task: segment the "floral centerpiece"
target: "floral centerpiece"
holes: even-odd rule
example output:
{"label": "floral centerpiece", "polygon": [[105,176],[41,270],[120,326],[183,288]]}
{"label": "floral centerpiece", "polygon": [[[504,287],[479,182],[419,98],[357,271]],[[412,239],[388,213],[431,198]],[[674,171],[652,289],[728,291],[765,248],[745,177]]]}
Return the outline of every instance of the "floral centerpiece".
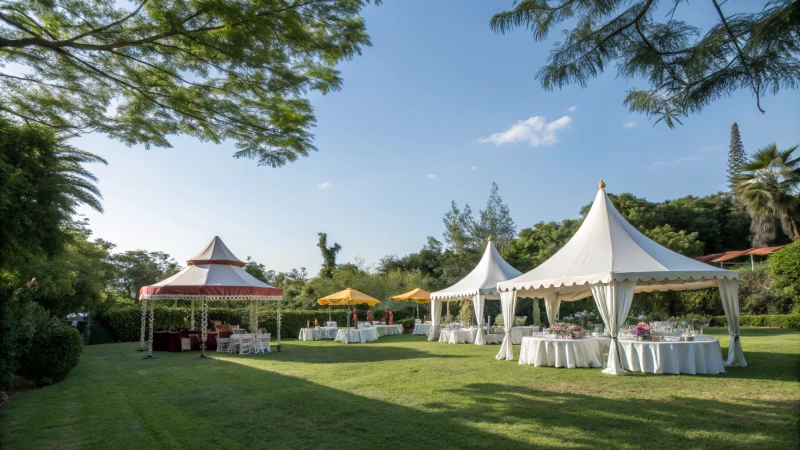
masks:
{"label": "floral centerpiece", "polygon": [[367,310],[366,315],[366,321],[370,323],[371,324],[373,320],[373,315],[371,310]]}
{"label": "floral centerpiece", "polygon": [[637,340],[651,340],[651,328],[644,322],[639,322],[631,331],[634,336],[635,336]]}
{"label": "floral centerpiece", "polygon": [[549,329],[550,334],[556,336],[560,338],[569,339],[579,339],[584,336],[585,330],[581,326],[568,323],[561,322],[552,325]]}

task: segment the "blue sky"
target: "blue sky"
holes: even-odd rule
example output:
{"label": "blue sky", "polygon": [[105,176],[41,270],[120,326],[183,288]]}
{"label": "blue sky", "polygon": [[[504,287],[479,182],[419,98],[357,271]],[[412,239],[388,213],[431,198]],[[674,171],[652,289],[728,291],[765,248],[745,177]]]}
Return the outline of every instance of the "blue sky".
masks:
{"label": "blue sky", "polygon": [[[519,228],[545,221],[577,217],[579,208],[593,200],[599,177],[608,182],[607,192],[627,192],[656,201],[688,195],[706,195],[725,189],[725,165],[731,124],[738,121],[748,153],[773,141],[781,148],[800,143],[800,91],[788,91],[761,99],[766,115],[758,112],[750,92],[743,91],[715,103],[674,130],[629,113],[621,103],[628,88],[646,86],[644,82],[616,79],[613,70],[594,80],[585,89],[575,86],[546,93],[534,78],[545,61],[551,45],[535,42],[525,30],[497,36],[487,26],[492,14],[511,6],[511,2],[391,0],[363,12],[374,47],[365,49],[362,56],[340,65],[345,88],[325,96],[311,94],[318,122],[314,131],[319,152],[279,169],[257,167],[253,160],[233,159],[234,142],[215,145],[186,137],[174,137],[171,149],[130,148],[101,136],[85,136],[74,143],[107,158],[110,166],[89,168],[99,176],[106,213],[83,210],[97,236],[118,244],[118,250],[144,249],[166,251],[182,263],[218,234],[241,259],[250,256],[278,271],[304,266],[315,275],[322,261],[316,245],[318,232],[328,232],[329,241],[342,244],[339,262],[361,258],[373,265],[385,254],[405,254],[420,249],[428,236],[442,238],[442,218],[452,200],[481,209],[495,180]],[[685,14],[712,20],[714,11],[706,5],[693,5]]]}

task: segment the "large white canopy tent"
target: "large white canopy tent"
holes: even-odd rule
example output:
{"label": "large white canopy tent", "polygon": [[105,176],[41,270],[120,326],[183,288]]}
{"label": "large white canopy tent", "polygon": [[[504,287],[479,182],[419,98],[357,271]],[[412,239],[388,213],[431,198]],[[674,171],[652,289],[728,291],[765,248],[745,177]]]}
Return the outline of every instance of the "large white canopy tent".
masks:
{"label": "large white canopy tent", "polygon": [[140,347],[144,349],[145,326],[148,300],[150,301],[149,350],[148,357],[152,357],[154,309],[155,301],[172,300],[192,300],[191,328],[195,330],[195,300],[201,300],[201,331],[202,351],[201,358],[205,358],[204,352],[207,335],[208,321],[207,314],[209,301],[251,301],[251,327],[257,327],[258,306],[260,301],[277,301],[277,342],[280,349],[281,303],[283,290],[272,286],[257,279],[244,270],[245,263],[237,258],[227,247],[219,237],[215,236],[205,249],[188,261],[186,267],[174,275],[153,285],[142,287],[139,293],[142,309]]}
{"label": "large white canopy tent", "polygon": [[501,299],[497,290],[497,283],[519,276],[521,272],[514,268],[504,260],[494,246],[491,237],[489,237],[486,249],[479,263],[468,275],[454,285],[442,290],[431,293],[432,325],[428,340],[435,340],[439,337],[442,301],[464,299],[472,299],[478,326],[478,332],[475,339],[475,344],[485,346],[486,342],[483,330],[483,316],[485,299],[496,300]]}
{"label": "large white canopy tent", "polygon": [[[604,190],[605,186],[601,179],[600,187],[590,211],[576,234],[552,257],[534,269],[518,277],[498,284],[504,316],[512,314],[518,296],[544,298],[548,317],[552,324],[557,318],[560,301],[573,301],[593,296],[606,327],[611,331],[612,343],[609,353],[606,373],[619,374],[624,372],[618,357],[617,338],[619,330],[628,316],[634,293],[661,291],[692,290],[715,287],[719,288],[731,338],[727,366],[747,366],[739,340],[738,273],[705,264],[676,253],[651,240],[626,221],[609,200]],[[496,359],[514,359],[510,343],[506,347],[505,342]]]}

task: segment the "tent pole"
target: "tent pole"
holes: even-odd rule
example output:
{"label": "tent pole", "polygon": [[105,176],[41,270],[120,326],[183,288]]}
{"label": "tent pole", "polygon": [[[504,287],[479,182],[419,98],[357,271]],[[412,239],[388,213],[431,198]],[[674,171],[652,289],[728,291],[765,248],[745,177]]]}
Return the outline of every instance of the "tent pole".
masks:
{"label": "tent pole", "polygon": [[277,347],[279,353],[281,350],[281,338],[280,340],[281,334],[280,335],[281,329],[281,310],[282,298],[278,300],[277,317],[277,337],[278,343]]}
{"label": "tent pole", "polygon": [[147,307],[147,302],[146,298],[141,300],[142,304],[141,324],[140,337],[140,349],[137,351],[144,351],[144,344],[146,332]]}
{"label": "tent pole", "polygon": [[190,326],[190,330],[196,330],[195,326],[195,300],[191,300],[191,315]]}
{"label": "tent pole", "polygon": [[199,359],[203,359],[207,358],[205,355],[206,344],[207,340],[207,316],[208,300],[203,298],[201,305],[201,326],[200,324],[202,330],[201,335],[201,355]]}
{"label": "tent pole", "polygon": [[154,312],[155,301],[151,300],[150,305],[150,314],[149,333],[149,337],[148,341],[149,345],[149,354],[143,359],[152,359],[153,344]]}

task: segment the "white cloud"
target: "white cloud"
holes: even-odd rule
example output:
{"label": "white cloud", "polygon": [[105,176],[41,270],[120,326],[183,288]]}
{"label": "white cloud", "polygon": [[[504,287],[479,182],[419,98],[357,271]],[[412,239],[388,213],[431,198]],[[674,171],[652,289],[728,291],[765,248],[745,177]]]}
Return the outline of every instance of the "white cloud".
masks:
{"label": "white cloud", "polygon": [[317,188],[322,189],[327,189],[333,186],[333,184],[329,182],[324,182],[322,183],[317,185]]}
{"label": "white cloud", "polygon": [[477,168],[477,166],[474,166],[474,165],[470,167],[471,172],[472,171],[475,171]]}
{"label": "white cloud", "polygon": [[558,142],[558,133],[562,130],[567,128],[572,124],[572,119],[568,116],[564,116],[552,122],[547,122],[544,116],[533,116],[528,119],[519,121],[507,130],[502,132],[495,133],[485,138],[480,138],[478,142],[485,143],[493,143],[497,146],[505,144],[524,141],[528,141],[532,147],[536,147],[540,145],[552,145]]}
{"label": "white cloud", "polygon": [[572,106],[568,108],[567,111],[572,112],[578,109],[578,107],[576,106]]}
{"label": "white cloud", "polygon": [[435,180],[438,179],[437,175],[433,174],[428,174],[427,177],[427,179],[431,180]]}
{"label": "white cloud", "polygon": [[632,128],[636,126],[636,122],[631,120],[632,121],[626,121],[623,123],[623,127],[626,128]]}
{"label": "white cloud", "polygon": [[713,145],[700,148],[700,151],[705,152],[714,150],[725,147],[721,144],[717,144]]}

